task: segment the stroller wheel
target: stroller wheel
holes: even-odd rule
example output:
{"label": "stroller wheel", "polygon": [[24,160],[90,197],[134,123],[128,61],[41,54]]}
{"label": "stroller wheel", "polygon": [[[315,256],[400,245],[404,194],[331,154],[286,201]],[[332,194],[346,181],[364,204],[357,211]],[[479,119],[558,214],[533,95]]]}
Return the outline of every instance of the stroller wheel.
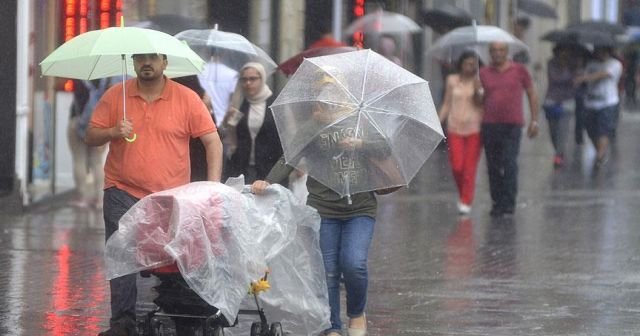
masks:
{"label": "stroller wheel", "polygon": [[270,331],[270,336],[283,336],[283,331],[282,326],[280,322],[275,322],[271,324]]}
{"label": "stroller wheel", "polygon": [[251,326],[250,336],[261,336],[262,330],[262,326],[261,322],[253,322]]}

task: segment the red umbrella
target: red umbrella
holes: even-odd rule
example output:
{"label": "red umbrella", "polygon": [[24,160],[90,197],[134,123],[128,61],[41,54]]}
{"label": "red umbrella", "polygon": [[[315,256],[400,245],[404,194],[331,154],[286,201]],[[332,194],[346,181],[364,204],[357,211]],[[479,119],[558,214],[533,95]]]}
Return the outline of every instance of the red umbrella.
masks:
{"label": "red umbrella", "polygon": [[282,72],[288,76],[292,75],[298,68],[305,58],[309,58],[313,57],[330,55],[354,51],[359,50],[355,47],[345,46],[339,47],[321,47],[308,49],[288,59],[279,65],[278,67]]}

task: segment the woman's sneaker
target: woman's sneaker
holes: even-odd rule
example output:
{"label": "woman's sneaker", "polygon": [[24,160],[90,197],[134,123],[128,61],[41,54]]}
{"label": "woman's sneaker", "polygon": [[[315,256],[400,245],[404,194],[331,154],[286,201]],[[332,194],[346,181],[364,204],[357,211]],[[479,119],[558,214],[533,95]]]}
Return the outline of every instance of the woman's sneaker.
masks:
{"label": "woman's sneaker", "polygon": [[469,214],[471,210],[471,206],[460,202],[458,204],[458,213],[464,215]]}

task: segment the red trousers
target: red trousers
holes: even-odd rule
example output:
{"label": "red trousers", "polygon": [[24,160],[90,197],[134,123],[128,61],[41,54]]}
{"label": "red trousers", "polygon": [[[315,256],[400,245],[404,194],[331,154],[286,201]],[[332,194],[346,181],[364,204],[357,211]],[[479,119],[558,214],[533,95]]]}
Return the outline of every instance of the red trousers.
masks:
{"label": "red trousers", "polygon": [[448,149],[450,163],[455,181],[460,195],[460,202],[470,206],[474,199],[476,175],[479,160],[481,152],[482,143],[480,133],[476,133],[468,135],[460,135],[449,132],[447,139],[449,150]]}

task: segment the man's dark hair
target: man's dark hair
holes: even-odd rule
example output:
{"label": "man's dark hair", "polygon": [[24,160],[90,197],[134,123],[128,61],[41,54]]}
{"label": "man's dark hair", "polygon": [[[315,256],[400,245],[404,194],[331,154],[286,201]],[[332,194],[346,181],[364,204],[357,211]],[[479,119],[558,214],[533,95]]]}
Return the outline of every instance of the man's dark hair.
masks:
{"label": "man's dark hair", "polygon": [[518,26],[519,25],[525,29],[528,29],[530,25],[531,21],[530,21],[529,17],[524,16],[521,16],[517,17],[515,22]]}

